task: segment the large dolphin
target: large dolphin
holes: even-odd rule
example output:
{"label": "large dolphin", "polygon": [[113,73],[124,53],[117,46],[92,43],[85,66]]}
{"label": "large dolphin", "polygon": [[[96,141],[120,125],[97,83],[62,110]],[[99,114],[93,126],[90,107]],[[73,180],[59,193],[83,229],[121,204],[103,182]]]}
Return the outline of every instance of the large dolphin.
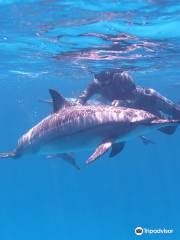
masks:
{"label": "large dolphin", "polygon": [[40,153],[43,154],[62,154],[87,149],[96,149],[90,157],[85,163],[90,163],[97,159],[110,149],[111,149],[110,158],[121,152],[124,147],[125,142],[140,135],[155,129],[157,129],[169,126],[175,126],[180,124],[180,120],[174,120],[160,119],[154,115],[145,111],[135,109],[101,105],[87,106],[76,105],[74,106],[67,101],[64,97],[54,90],[49,90],[53,101],[53,113],[51,114],[31,129],[19,139],[16,149],[12,152],[0,153],[0,158],[19,158],[26,154]]}
{"label": "large dolphin", "polygon": [[[122,107],[126,107],[126,108],[129,106],[123,106],[123,105],[121,106],[119,102],[119,101],[114,101],[110,104],[106,99],[102,99],[102,98],[99,100],[91,100],[91,99],[85,104],[84,105],[110,105],[117,106],[117,102],[118,102],[118,105]],[[144,136],[139,136],[140,141],[141,140],[144,145],[155,144],[155,142]],[[66,100],[70,103],[75,106],[76,105],[82,105],[81,103],[78,103],[76,98],[66,98]],[[53,101],[48,99],[39,99],[40,104],[41,103],[44,103],[50,105],[54,104],[53,103]],[[168,134],[167,131],[167,129],[164,129],[164,131],[162,130],[164,133]],[[58,157],[62,158],[61,154],[59,157],[59,155],[54,155],[54,157]],[[126,105],[126,104],[127,103],[123,104]],[[130,107],[132,108],[131,105]],[[174,130],[174,127],[173,128]]]}

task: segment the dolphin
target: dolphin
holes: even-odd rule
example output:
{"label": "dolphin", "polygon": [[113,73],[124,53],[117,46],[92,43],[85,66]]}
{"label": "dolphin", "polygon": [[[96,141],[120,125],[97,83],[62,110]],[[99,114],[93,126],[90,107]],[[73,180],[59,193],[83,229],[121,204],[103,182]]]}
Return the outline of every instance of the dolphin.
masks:
{"label": "dolphin", "polygon": [[110,157],[114,157],[122,151],[126,142],[143,134],[153,130],[169,126],[176,126],[180,124],[180,120],[175,120],[161,119],[154,115],[143,110],[102,105],[89,105],[91,106],[77,105],[74,106],[70,103],[60,94],[56,91],[51,89],[49,90],[53,103],[53,112],[32,128],[20,138],[14,151],[8,152],[0,153],[0,158],[19,158],[27,154],[44,154],[49,155],[67,153],[79,151],[85,149],[95,149],[93,153],[86,162],[87,164],[93,162],[104,154],[111,148]]}
{"label": "dolphin", "polygon": [[[97,100],[89,100],[84,104],[83,105],[109,105],[118,106],[116,105],[123,107],[131,107],[132,109],[132,106],[126,106],[126,102],[124,105],[119,103],[121,101],[117,100],[113,101],[110,105],[109,102],[104,99],[100,97],[99,98],[101,99]],[[139,136],[139,138],[142,142],[144,145],[155,144],[155,142],[144,136]],[[81,103],[78,103],[76,98],[66,98],[67,101],[73,106],[78,105],[82,105]],[[49,99],[39,99],[39,102],[47,104],[51,106],[53,103],[53,101]],[[55,156],[57,155],[52,155],[57,158],[58,157],[62,158],[62,155],[57,154],[59,155]],[[162,132],[166,133],[167,135],[167,129],[163,128]]]}

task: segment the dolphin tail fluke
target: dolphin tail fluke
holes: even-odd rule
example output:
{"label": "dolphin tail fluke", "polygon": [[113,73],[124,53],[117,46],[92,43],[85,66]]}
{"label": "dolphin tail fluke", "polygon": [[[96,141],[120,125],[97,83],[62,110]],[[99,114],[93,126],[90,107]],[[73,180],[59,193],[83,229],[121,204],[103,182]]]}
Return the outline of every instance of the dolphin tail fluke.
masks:
{"label": "dolphin tail fluke", "polygon": [[168,119],[158,119],[156,120],[152,120],[151,123],[153,125],[158,125],[163,127],[170,126],[175,126],[180,125],[180,120]]}
{"label": "dolphin tail fluke", "polygon": [[124,148],[125,146],[125,142],[115,143],[113,143],[113,140],[107,140],[107,141],[98,146],[96,150],[95,151],[86,162],[86,164],[92,163],[93,162],[97,159],[99,158],[104,154],[112,147],[111,152],[109,156],[111,158],[115,156],[121,152]]}
{"label": "dolphin tail fluke", "polygon": [[118,143],[114,143],[112,144],[112,148],[111,152],[109,156],[111,158],[117,155],[118,154],[123,150],[125,146],[125,142],[122,142]]}
{"label": "dolphin tail fluke", "polygon": [[180,120],[163,119],[159,119],[157,120],[153,120],[151,123],[152,126],[159,126],[159,131],[160,131],[166,134],[171,135],[175,132],[178,125],[180,125]]}
{"label": "dolphin tail fluke", "polygon": [[99,158],[109,150],[112,146],[112,141],[109,141],[105,142],[98,146],[96,150],[95,151],[86,162],[86,164],[92,163],[93,162],[97,159]]}
{"label": "dolphin tail fluke", "polygon": [[0,158],[4,159],[5,158],[16,158],[17,156],[15,152],[3,152],[5,153],[0,153]]}
{"label": "dolphin tail fluke", "polygon": [[159,131],[165,134],[171,135],[174,134],[177,128],[177,126],[166,126],[168,127],[163,127],[159,129]]}

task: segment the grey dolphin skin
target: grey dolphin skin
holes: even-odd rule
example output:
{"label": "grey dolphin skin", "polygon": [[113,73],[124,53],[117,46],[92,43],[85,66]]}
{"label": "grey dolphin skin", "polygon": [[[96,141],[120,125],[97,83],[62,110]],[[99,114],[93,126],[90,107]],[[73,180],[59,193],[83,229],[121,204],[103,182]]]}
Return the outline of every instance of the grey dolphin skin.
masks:
{"label": "grey dolphin skin", "polygon": [[154,115],[143,110],[110,106],[100,105],[85,106],[79,105],[72,106],[64,97],[54,90],[49,90],[51,96],[53,101],[53,113],[51,114],[36,125],[20,138],[18,141],[16,149],[12,152],[0,153],[0,158],[19,158],[27,154],[36,154],[38,153],[48,155],[74,152],[86,149],[96,149],[94,152],[86,162],[87,163],[91,163],[102,155],[111,148],[110,157],[114,156],[121,152],[125,145],[125,142],[140,135],[155,129],[159,129],[168,126],[175,126],[180,124],[180,120],[174,120],[160,119]]}

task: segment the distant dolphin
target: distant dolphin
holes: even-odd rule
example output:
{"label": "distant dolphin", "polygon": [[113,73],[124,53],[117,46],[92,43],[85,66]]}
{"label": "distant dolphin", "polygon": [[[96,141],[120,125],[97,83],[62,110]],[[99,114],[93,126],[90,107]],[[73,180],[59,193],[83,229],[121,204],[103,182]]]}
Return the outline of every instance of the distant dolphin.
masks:
{"label": "distant dolphin", "polygon": [[53,113],[36,125],[20,138],[14,151],[5,153],[0,153],[0,158],[19,158],[26,154],[33,154],[37,153],[46,154],[54,154],[74,152],[84,149],[96,149],[94,152],[86,162],[86,163],[90,163],[97,159],[110,149],[111,149],[110,158],[121,152],[125,145],[125,142],[140,135],[155,129],[170,126],[175,126],[180,124],[180,120],[174,120],[160,119],[154,115],[142,110],[102,105],[86,106],[73,106],[62,96],[54,90],[49,90],[51,96],[53,101]]}

